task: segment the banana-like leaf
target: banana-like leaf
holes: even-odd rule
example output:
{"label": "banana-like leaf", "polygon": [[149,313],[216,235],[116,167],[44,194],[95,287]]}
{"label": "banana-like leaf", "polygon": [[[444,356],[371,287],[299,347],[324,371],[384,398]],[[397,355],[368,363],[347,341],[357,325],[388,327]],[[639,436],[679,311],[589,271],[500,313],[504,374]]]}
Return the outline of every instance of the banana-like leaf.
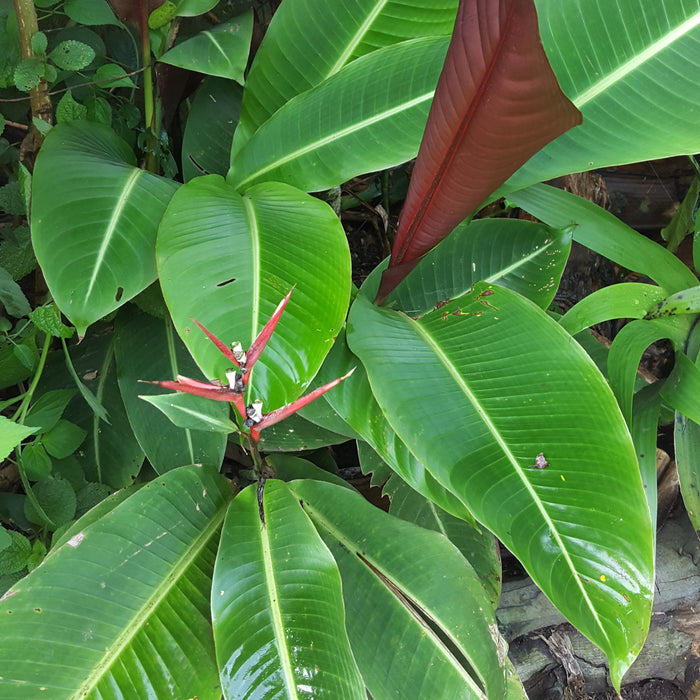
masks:
{"label": "banana-like leaf", "polygon": [[413,488],[439,505],[445,510],[459,518],[471,521],[472,517],[465,505],[455,496],[447,491],[413,455],[392,429],[372,393],[366,373],[360,361],[347,347],[344,329],[338,336],[334,345],[319,372],[319,381],[326,381],[327,377],[344,375],[353,367],[357,368],[353,374],[324,396],[328,402],[338,413],[381,457],[393,470]]}
{"label": "banana-like leaf", "polygon": [[243,89],[240,85],[229,80],[210,76],[205,79],[198,89],[191,104],[183,136],[182,149],[182,174],[185,182],[205,174],[217,174],[225,176],[230,166],[228,149],[222,149],[222,143],[231,143],[238,119],[240,115]]}
{"label": "banana-like leaf", "polygon": [[301,451],[339,444],[348,440],[347,436],[325,428],[305,418],[300,413],[294,413],[282,421],[267,428],[261,432],[259,444],[261,450],[267,452]]}
{"label": "banana-like leaf", "polygon": [[700,536],[700,426],[678,412],[675,418],[675,440],[676,460],[683,499],[690,519],[696,531]]}
{"label": "banana-like leaf", "polygon": [[350,258],[345,234],[338,219],[328,205],[289,186],[272,182],[254,187],[242,197],[219,176],[213,175],[187,182],[174,197],[162,221],[158,236],[158,265],[162,289],[176,328],[206,377],[223,379],[231,364],[192,322],[194,318],[227,344],[238,340],[246,350],[272,315],[281,300],[294,288],[291,298],[260,360],[255,365],[248,387],[249,397],[263,399],[265,413],[296,400],[311,381],[344,321],[350,294]]}
{"label": "banana-like leaf", "polygon": [[350,642],[367,687],[376,700],[392,697],[451,697],[491,699],[503,697],[505,679],[504,650],[497,647],[499,637],[493,612],[474,571],[454,546],[444,536],[391,516],[370,505],[358,494],[331,484],[307,480],[290,483],[290,487],[332,551],[341,572]]}
{"label": "banana-like leaf", "polygon": [[664,339],[670,339],[676,348],[682,347],[689,329],[686,323],[682,323],[680,319],[659,319],[652,321],[635,320],[625,325],[613,340],[608,356],[608,380],[626,420],[630,425],[632,418],[633,398],[638,367],[644,352],[651,344]]}
{"label": "banana-like leaf", "polygon": [[418,316],[442,304],[465,293],[478,281],[485,281],[505,286],[529,298],[543,308],[547,308],[554,297],[567,261],[571,245],[571,231],[554,229],[527,221],[504,219],[483,219],[458,226],[450,236],[422,258],[416,267],[389,295],[383,305],[399,309],[412,316]]}
{"label": "banana-like leaf", "polygon": [[647,275],[670,293],[694,286],[697,282],[695,275],[683,262],[661,246],[630,228],[611,213],[583,198],[548,185],[539,184],[508,195],[510,201],[549,225],[558,228],[573,226],[574,240],[628,269]]}
{"label": "banana-like leaf", "polygon": [[577,334],[584,329],[608,320],[624,318],[640,319],[645,317],[648,311],[666,296],[665,290],[656,286],[638,283],[619,283],[595,291],[582,299],[563,315],[559,321],[560,325],[573,335]]}
{"label": "banana-like leaf", "polygon": [[607,0],[603,3],[584,0],[567,0],[565,13],[560,0],[535,0],[539,17],[541,38],[555,74],[563,90],[583,114],[583,124],[561,136],[543,149],[515,174],[495,196],[564,174],[608,166],[700,151],[700,132],[697,128],[697,117],[700,101],[694,68],[700,63],[700,3],[696,0],[683,0],[651,2],[644,0]]}
{"label": "banana-like leaf", "polygon": [[661,397],[676,410],[695,422],[700,424],[700,369],[683,352],[677,352],[675,356],[675,364],[661,391]]}
{"label": "banana-like leaf", "polygon": [[249,486],[235,498],[226,517],[212,583],[212,619],[223,694],[227,699],[274,697],[293,699],[318,696],[351,700],[364,700],[364,686],[351,653],[344,626],[345,620],[339,572],[335,562],[296,498],[284,483],[269,479],[264,486],[261,503],[258,498],[256,485]]}
{"label": "banana-like leaf", "polygon": [[653,557],[650,521],[632,442],[614,397],[591,360],[561,327],[534,304],[507,289],[478,283],[472,292],[417,320],[371,304],[364,292],[357,297],[348,319],[348,343],[366,367],[372,390],[393,429],[444,486],[467,504],[474,516],[506,544],[561,613],[606,653],[616,688],[644,642],[650,617],[653,582]]}
{"label": "banana-like leaf", "polygon": [[36,256],[53,297],[60,308],[83,336],[87,327],[123,304],[153,282],[156,276],[155,245],[158,224],[178,184],[137,168],[131,148],[108,127],[94,122],[76,121],[56,125],[48,135],[37,159],[32,185],[32,241]]}
{"label": "banana-like leaf", "polygon": [[213,470],[186,467],[169,472],[131,496],[97,521],[85,526],[49,555],[43,564],[9,590],[2,598],[3,625],[0,646],[4,668],[0,682],[0,694],[6,699],[101,697],[220,698],[220,691],[211,626],[209,594],[219,531],[231,493],[227,481]]}
{"label": "banana-like leaf", "polygon": [[700,311],[700,286],[693,287],[679,292],[659,302],[657,306],[649,311],[646,317],[650,319],[676,315],[691,314],[698,314]]}
{"label": "banana-like leaf", "polygon": [[[177,428],[171,420],[142,400],[139,395],[159,394],[163,390],[138,380],[174,379],[179,374],[203,380],[186,348],[176,335],[169,319],[160,319],[140,311],[132,305],[127,305],[119,313],[115,322],[115,349],[120,390],[131,426],[150,463],[159,474],[179,466],[198,464],[220,469],[226,444],[225,434]],[[197,399],[211,411],[216,411],[221,419],[228,419],[229,406],[190,395],[189,399]],[[148,346],[149,352],[137,351]]]}
{"label": "banana-like leaf", "polygon": [[323,83],[299,96],[279,109],[234,157],[227,179],[241,193],[255,183],[272,180],[286,182],[306,191],[317,191],[336,186],[357,175],[394,166],[416,156],[448,44],[447,37],[430,37],[408,41],[383,48],[354,61]]}
{"label": "banana-like leaf", "polygon": [[224,23],[203,31],[175,46],[160,57],[159,61],[193,71],[237,81],[243,85],[253,28],[253,12],[249,11]]}
{"label": "banana-like leaf", "polygon": [[449,539],[460,551],[475,571],[493,609],[497,607],[500,596],[502,571],[499,547],[496,538],[485,528],[470,524],[449,514],[421,495],[400,479],[391,478],[383,492],[391,498],[390,514],[416,524],[421,527],[439,532]]}
{"label": "banana-like leaf", "polygon": [[249,73],[240,125],[235,135],[234,154],[250,138],[257,128],[281,107],[297,95],[325,81],[354,59],[378,48],[402,41],[425,36],[448,36],[452,30],[459,0],[345,0],[341,3],[330,3],[325,0],[285,0],[275,14]]}
{"label": "banana-like leaf", "polygon": [[542,147],[581,121],[581,115],[560,89],[540,41],[534,0],[495,0],[487,3],[465,0],[460,4],[450,45],[438,85],[392,248],[391,259],[378,294],[381,299],[407,274],[418,259],[441,241],[500,185]]}

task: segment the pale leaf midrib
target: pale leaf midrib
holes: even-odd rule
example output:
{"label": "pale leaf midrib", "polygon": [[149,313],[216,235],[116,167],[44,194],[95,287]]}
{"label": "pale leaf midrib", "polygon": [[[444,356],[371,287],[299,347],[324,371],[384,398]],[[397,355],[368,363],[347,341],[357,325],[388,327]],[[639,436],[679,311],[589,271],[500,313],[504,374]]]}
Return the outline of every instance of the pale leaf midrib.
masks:
{"label": "pale leaf midrib", "polygon": [[428,346],[442,366],[445,368],[479,416],[491,435],[510,463],[543,519],[559,549],[569,569],[582,598],[605,639],[609,641],[608,636],[596,609],[582,583],[572,559],[557,528],[515,457],[485,409],[480,403],[460,374],[458,370],[441,349],[439,344],[418,321],[413,320],[406,316],[401,316],[408,325],[409,330],[414,330]]}
{"label": "pale leaf midrib", "polygon": [[573,103],[580,109],[589,102],[604,93],[617,83],[623,80],[645,63],[653,58],[700,24],[700,10],[676,27],[654,41],[642,51],[618,66],[615,70],[608,73],[578,96],[572,99]]}
{"label": "pale leaf midrib", "polygon": [[172,566],[169,574],[165,576],[162,583],[154,589],[152,594],[134,614],[131,622],[106,650],[102,658],[72,696],[72,700],[80,700],[88,696],[105,676],[109,674],[114,663],[136,636],[142,632],[144,625],[150,616],[157,612],[158,608],[187,572],[204,549],[220,526],[226,511],[225,507],[220,507],[219,511],[188,549]]}

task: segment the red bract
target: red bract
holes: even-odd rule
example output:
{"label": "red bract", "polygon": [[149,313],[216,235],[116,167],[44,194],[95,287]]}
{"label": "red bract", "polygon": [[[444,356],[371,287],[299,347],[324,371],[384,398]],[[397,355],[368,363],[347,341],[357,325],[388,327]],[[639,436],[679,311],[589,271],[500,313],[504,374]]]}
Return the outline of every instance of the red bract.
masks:
{"label": "red bract", "polygon": [[244,426],[250,428],[251,439],[257,443],[260,435],[260,431],[282,420],[311,402],[338,384],[352,373],[354,369],[341,378],[336,379],[287,405],[266,414],[262,415],[262,404],[259,400],[247,405],[244,396],[251,370],[269,341],[293,291],[292,289],[280,303],[265,326],[251,345],[247,352],[243,352],[240,343],[236,343],[230,348],[195,319],[194,322],[237,369],[226,374],[229,384],[228,388],[218,381],[204,382],[177,375],[177,381],[149,381],[145,382],[166,388],[218,401],[232,402],[244,420]]}

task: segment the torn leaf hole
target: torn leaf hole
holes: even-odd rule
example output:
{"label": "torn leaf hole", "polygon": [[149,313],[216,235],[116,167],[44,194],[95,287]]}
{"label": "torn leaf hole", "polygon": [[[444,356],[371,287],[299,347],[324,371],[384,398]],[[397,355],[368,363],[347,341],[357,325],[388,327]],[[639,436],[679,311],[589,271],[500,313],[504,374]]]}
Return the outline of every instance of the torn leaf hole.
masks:
{"label": "torn leaf hole", "polygon": [[236,281],[235,277],[221,282],[216,285],[218,287],[223,287]]}
{"label": "torn leaf hole", "polygon": [[120,302],[123,296],[124,292],[124,288],[120,286],[117,289],[115,296],[115,300],[116,302]]}

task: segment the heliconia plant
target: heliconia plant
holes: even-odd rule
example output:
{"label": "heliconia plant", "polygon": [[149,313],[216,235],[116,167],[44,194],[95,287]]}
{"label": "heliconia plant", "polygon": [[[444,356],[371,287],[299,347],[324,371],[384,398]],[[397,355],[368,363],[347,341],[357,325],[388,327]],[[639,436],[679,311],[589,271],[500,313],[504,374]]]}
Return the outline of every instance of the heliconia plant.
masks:
{"label": "heliconia plant", "polygon": [[[700,11],[695,0],[589,2],[549,0],[283,0],[241,85],[230,79],[204,80],[184,128],[182,184],[140,167],[131,148],[107,125],[77,120],[60,123],[48,133],[33,174],[31,224],[34,249],[55,303],[84,339],[69,349],[78,383],[102,415],[82,409],[89,442],[79,459],[117,492],[59,533],[46,561],[2,596],[2,697],[353,698],[525,698],[496,619],[501,573],[498,540],[507,546],[558,610],[606,655],[615,689],[641,650],[649,628],[654,584],[654,496],[645,452],[657,416],[647,410],[641,422],[631,414],[630,370],[642,339],[670,332],[678,346],[690,336],[696,306],[681,318],[675,294],[695,285],[686,267],[589,203],[535,183],[584,168],[700,150],[693,66],[700,62]],[[663,291],[621,294],[614,309],[643,308],[641,319],[661,302],[672,323],[649,317],[630,351],[610,352],[610,384],[572,334],[601,319],[588,307],[558,321],[548,314],[574,238],[639,271],[652,266]],[[418,156],[389,259],[353,290],[347,238],[335,210],[313,193],[338,186],[356,176],[398,165]],[[154,54],[210,76],[220,76],[222,51],[232,67],[246,64],[253,25],[250,13],[187,50],[162,56],[174,26],[161,12],[153,30],[119,3],[121,13],[138,23]],[[310,449],[356,440],[360,462],[391,498],[389,514],[376,509],[334,474],[312,463]],[[544,222],[474,217],[482,204],[504,194]],[[698,400],[670,382],[663,396],[692,420]],[[253,457],[235,476],[221,464],[231,442]],[[570,18],[586,29],[584,52],[571,38]],[[679,365],[678,376],[697,375],[697,352]],[[183,14],[212,9],[207,1],[176,5]],[[213,131],[231,136],[223,151],[205,140]],[[136,473],[146,458],[153,477],[136,487]],[[700,438],[691,428],[682,432],[687,456]],[[211,54],[191,49],[213,42],[221,49]],[[159,109],[151,109],[149,124],[157,134]],[[96,372],[93,394],[83,385]]]}

